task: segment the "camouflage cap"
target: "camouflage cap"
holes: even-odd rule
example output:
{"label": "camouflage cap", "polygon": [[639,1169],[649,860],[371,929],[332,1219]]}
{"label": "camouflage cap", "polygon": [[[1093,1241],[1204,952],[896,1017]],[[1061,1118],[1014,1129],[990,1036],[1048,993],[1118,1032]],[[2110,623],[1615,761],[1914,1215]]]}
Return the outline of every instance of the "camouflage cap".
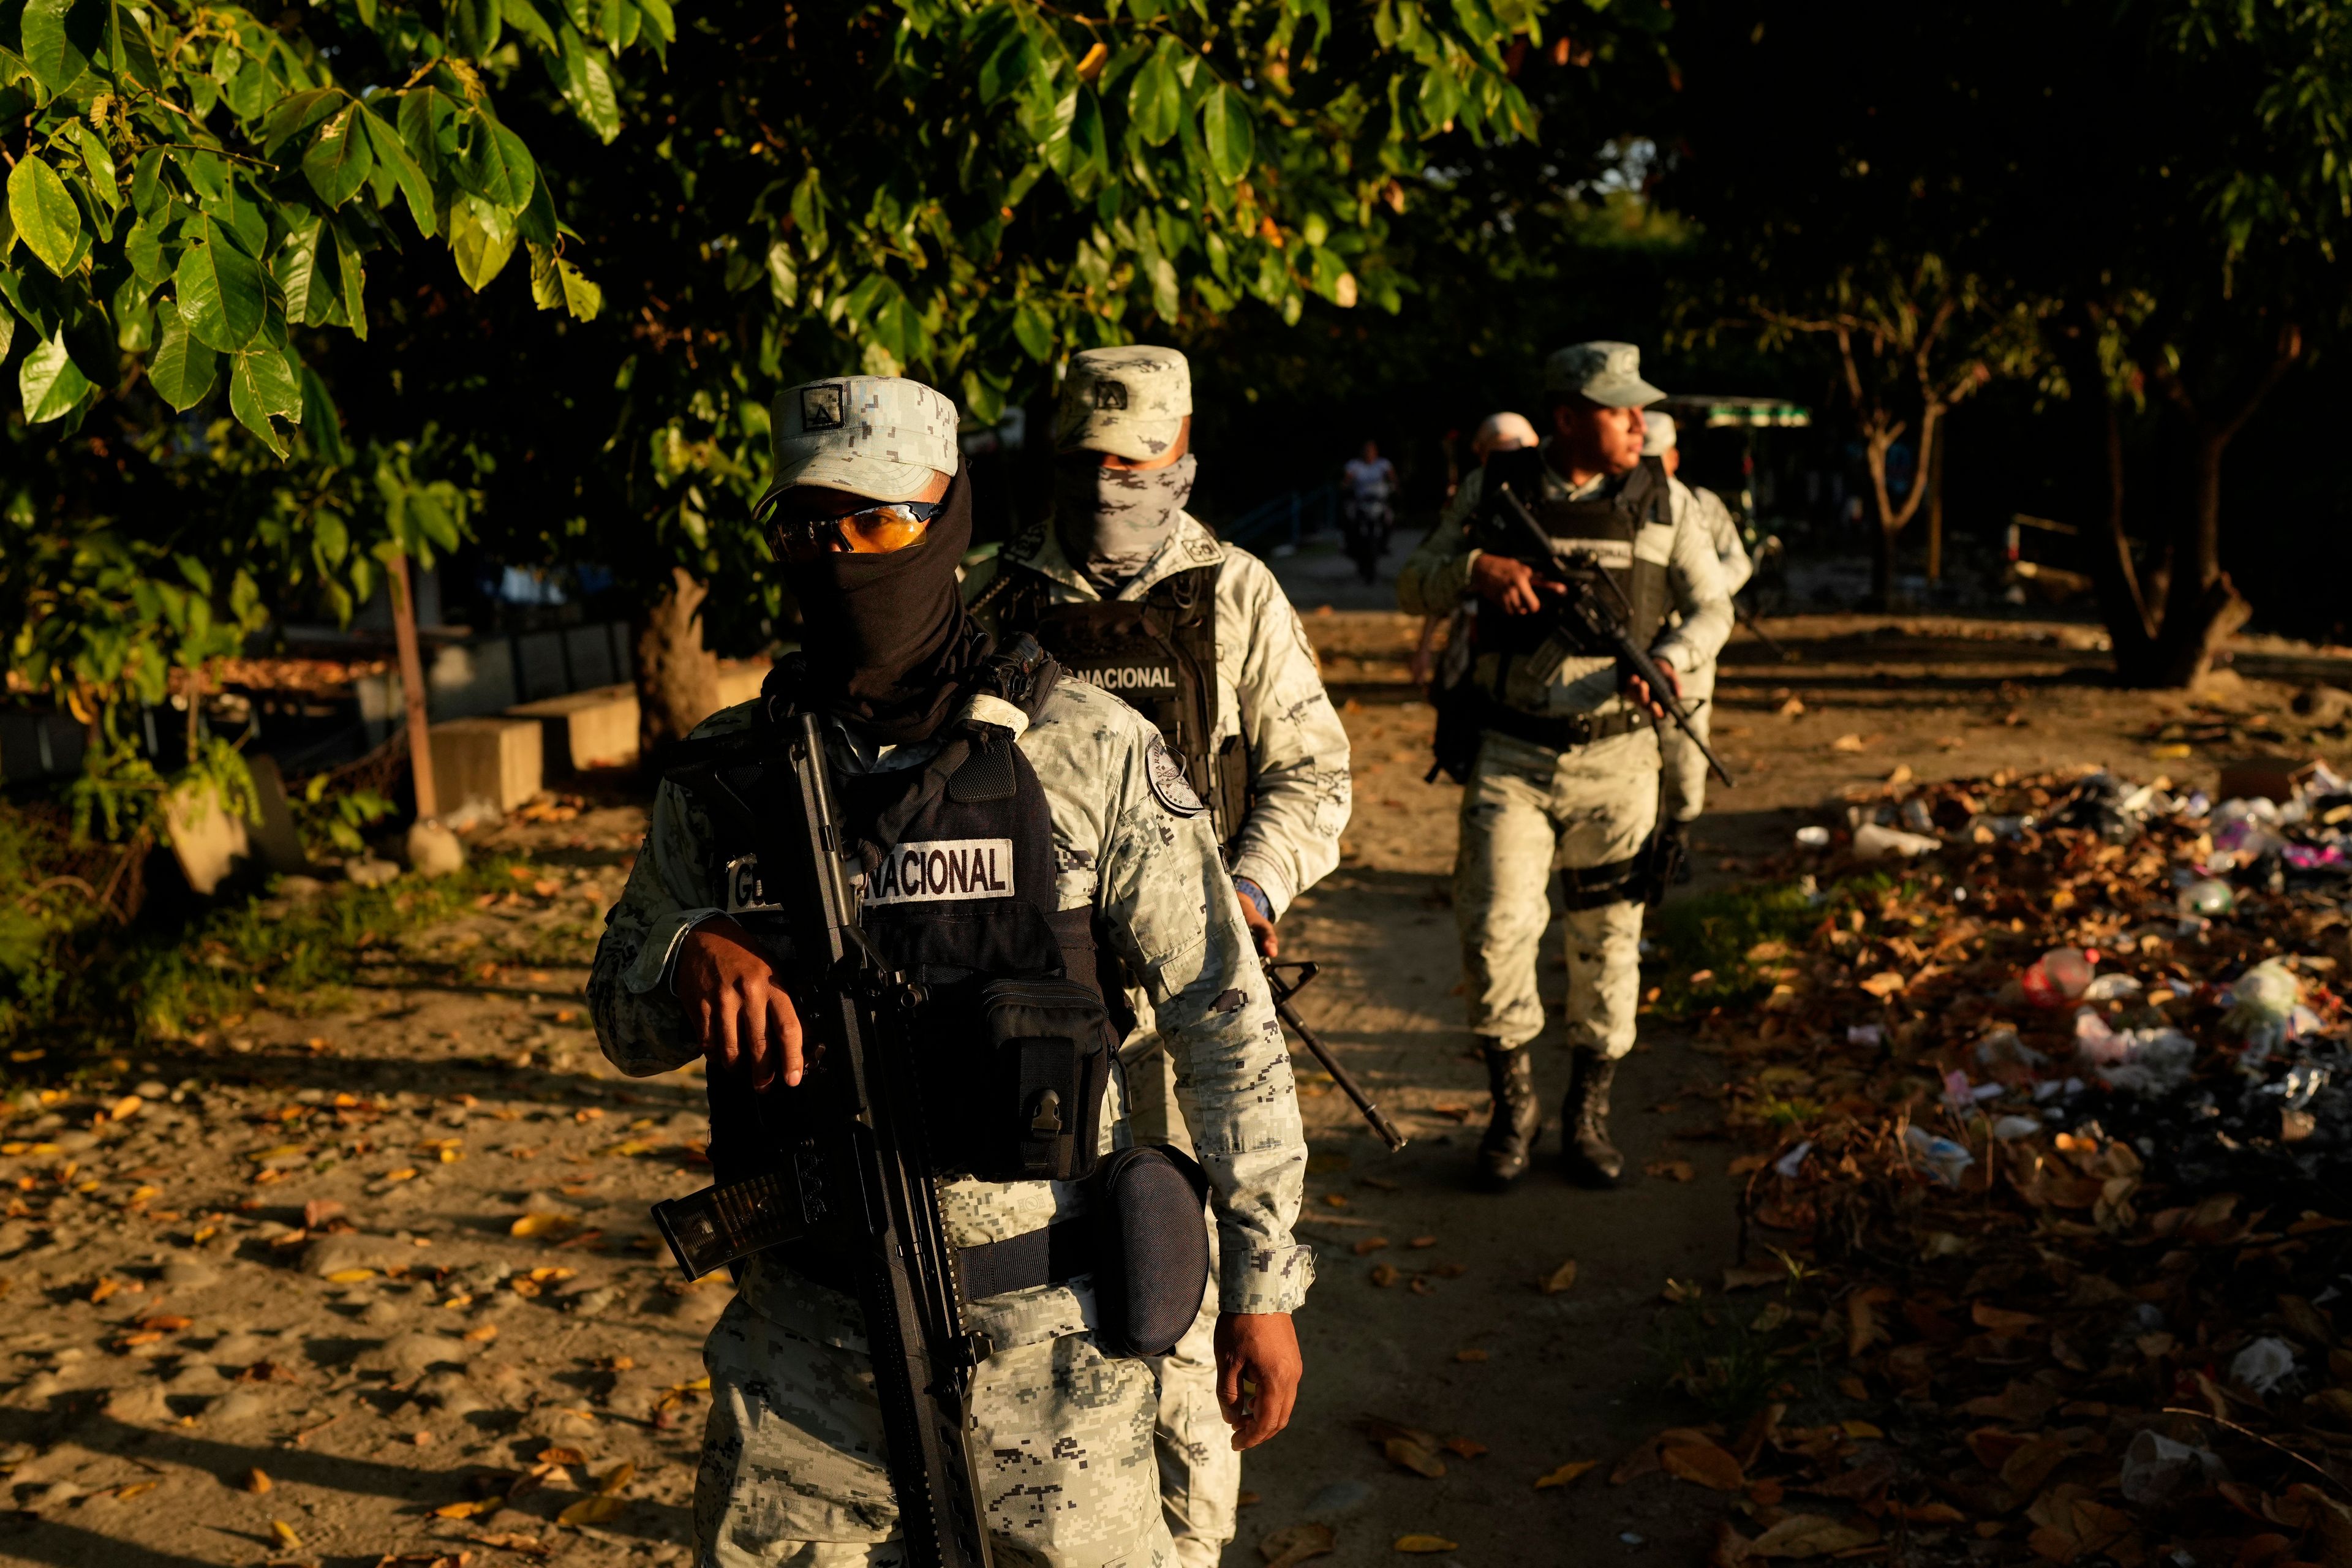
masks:
{"label": "camouflage cap", "polygon": [[1181,435],[1183,419],[1193,412],[1189,364],[1182,353],[1163,347],[1134,345],[1085,350],[1073,356],[1060,393],[1055,434],[1055,451],[1090,449],[1143,462],[1165,456]]}
{"label": "camouflage cap", "polygon": [[958,416],[950,399],[932,387],[909,379],[857,375],[802,384],[781,392],[772,403],[772,481],[753,510],[758,517],[789,488],[816,486],[883,500],[907,500],[922,493],[936,475],[952,477],[959,469]]}
{"label": "camouflage cap", "polygon": [[1577,394],[1603,407],[1639,407],[1665,397],[1664,393],[1641,379],[1639,349],[1631,343],[1599,341],[1572,345],[1550,354],[1545,368],[1545,391],[1550,395]]}
{"label": "camouflage cap", "polygon": [[1472,440],[1472,452],[1482,459],[1494,452],[1536,447],[1540,442],[1533,426],[1525,416],[1514,412],[1505,411],[1490,415],[1479,426]]}
{"label": "camouflage cap", "polygon": [[1644,442],[1643,452],[1643,457],[1658,456],[1675,448],[1677,444],[1677,428],[1674,417],[1661,411],[1652,410],[1644,414]]}

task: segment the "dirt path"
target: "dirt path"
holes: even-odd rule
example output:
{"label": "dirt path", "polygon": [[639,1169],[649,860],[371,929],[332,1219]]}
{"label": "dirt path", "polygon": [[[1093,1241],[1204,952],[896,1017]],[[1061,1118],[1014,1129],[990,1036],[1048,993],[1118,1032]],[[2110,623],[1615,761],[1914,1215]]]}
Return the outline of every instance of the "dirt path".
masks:
{"label": "dirt path", "polygon": [[[461,919],[404,938],[346,996],[271,999],[168,1050],[131,1049],[75,1090],[18,1096],[0,1127],[1,1225],[0,1458],[16,1513],[0,1521],[0,1562],[125,1568],[279,1562],[373,1566],[388,1553],[587,1564],[682,1562],[701,1400],[698,1346],[726,1287],[677,1289],[645,1207],[702,1181],[699,1080],[621,1081],[597,1054],[577,996],[600,903],[618,889],[642,816],[618,803],[568,822],[505,827],[474,850],[529,857],[513,886]],[[1607,1469],[1642,1437],[1692,1413],[1661,1391],[1652,1353],[1668,1280],[1714,1281],[1738,1258],[1707,1061],[1674,1028],[1653,1027],[1623,1078],[1621,1126],[1642,1182],[1611,1195],[1571,1191],[1547,1167],[1499,1201],[1462,1191],[1485,1100],[1481,1070],[1465,1057],[1448,881],[1455,791],[1422,784],[1429,715],[1403,680],[1412,622],[1364,611],[1310,617],[1357,747],[1359,810],[1342,869],[1301,902],[1285,931],[1290,952],[1331,966],[1302,1005],[1414,1136],[1389,1157],[1335,1091],[1310,1079],[1306,1108],[1316,1156],[1307,1233],[1322,1250],[1322,1279],[1302,1320],[1310,1378],[1296,1427],[1249,1462],[1240,1563],[1276,1528],[1320,1518],[1338,1531],[1340,1564],[1390,1560],[1397,1535],[1429,1532],[1459,1544],[1432,1562],[1548,1563],[1594,1553],[1696,1563],[1716,1513],[1692,1488],[1607,1484]],[[1837,792],[1907,766],[1922,777],[2085,761],[2206,784],[2224,753],[2312,746],[2282,687],[2241,682],[2214,710],[2104,690],[2095,653],[2052,642],[1886,635],[1869,621],[1781,623],[1801,661],[1782,666],[1744,640],[1727,661],[1718,732],[1741,783],[1699,835],[1709,879],[1735,876]],[[1360,1425],[1369,1416],[1465,1441],[1430,1479],[1388,1463]],[[2148,737],[2168,721],[2201,750],[2158,760]],[[1574,1483],[1538,1491],[1536,1479],[1573,1460],[1607,1461]],[[1560,1053],[1548,1043],[1538,1070],[1548,1096],[1563,1087]],[[1575,1284],[1554,1295],[1535,1285],[1573,1258]]]}

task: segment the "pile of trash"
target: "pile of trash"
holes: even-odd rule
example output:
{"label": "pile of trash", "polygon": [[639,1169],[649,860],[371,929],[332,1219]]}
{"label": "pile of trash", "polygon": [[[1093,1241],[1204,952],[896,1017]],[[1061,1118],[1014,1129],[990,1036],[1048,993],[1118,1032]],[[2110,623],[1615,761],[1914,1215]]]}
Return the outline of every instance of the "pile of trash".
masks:
{"label": "pile of trash", "polygon": [[[2352,1017],[2335,988],[2352,931],[2352,785],[2322,768],[2303,768],[2269,795],[2206,795],[2094,772],[1914,785],[1903,775],[1798,837],[1803,923],[1748,951],[1742,970],[1761,1001],[1717,1007],[1701,1021],[1702,1047],[1723,1055],[1749,1256],[1725,1283],[1755,1288],[1780,1268],[1823,1305],[1788,1363],[1828,1369],[1842,1397],[1867,1403],[1844,1427],[1864,1434],[1785,1486],[1846,1501],[1874,1531],[1901,1526],[1916,1548],[1980,1560],[2108,1558],[2128,1568],[2164,1555],[2179,1568],[2352,1563]],[[1788,1508],[1760,1505],[1751,1489],[1717,1561],[1769,1555]],[[1756,1319],[1792,1320],[1780,1300]]]}

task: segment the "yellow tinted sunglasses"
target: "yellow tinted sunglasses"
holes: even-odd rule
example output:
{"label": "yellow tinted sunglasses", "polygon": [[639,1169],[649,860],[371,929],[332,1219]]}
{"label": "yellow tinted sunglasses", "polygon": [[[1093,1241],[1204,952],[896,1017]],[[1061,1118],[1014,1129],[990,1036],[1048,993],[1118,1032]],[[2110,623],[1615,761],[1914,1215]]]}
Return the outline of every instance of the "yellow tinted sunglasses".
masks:
{"label": "yellow tinted sunglasses", "polygon": [[772,546],[781,557],[804,557],[832,550],[858,553],[887,553],[908,548],[919,542],[945,502],[899,502],[882,503],[835,517],[778,522],[770,525]]}

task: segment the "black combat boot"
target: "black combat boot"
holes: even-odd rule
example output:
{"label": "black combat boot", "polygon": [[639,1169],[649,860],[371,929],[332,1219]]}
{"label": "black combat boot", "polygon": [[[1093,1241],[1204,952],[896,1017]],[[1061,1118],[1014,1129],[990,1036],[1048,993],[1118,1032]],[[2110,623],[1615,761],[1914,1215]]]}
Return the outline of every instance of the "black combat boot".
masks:
{"label": "black combat boot", "polygon": [[1609,1140],[1607,1130],[1611,1088],[1617,1062],[1594,1049],[1578,1048],[1574,1053],[1570,1085],[1562,1106],[1565,1163],[1570,1178],[1581,1184],[1603,1189],[1616,1185],[1624,1165],[1623,1157]]}
{"label": "black combat boot", "polygon": [[1494,1191],[1505,1189],[1526,1171],[1541,1127],[1540,1107],[1534,1088],[1530,1048],[1506,1048],[1484,1039],[1480,1048],[1488,1071],[1493,1102],[1492,1118],[1479,1150],[1479,1174],[1482,1184]]}

